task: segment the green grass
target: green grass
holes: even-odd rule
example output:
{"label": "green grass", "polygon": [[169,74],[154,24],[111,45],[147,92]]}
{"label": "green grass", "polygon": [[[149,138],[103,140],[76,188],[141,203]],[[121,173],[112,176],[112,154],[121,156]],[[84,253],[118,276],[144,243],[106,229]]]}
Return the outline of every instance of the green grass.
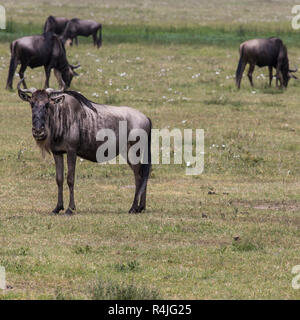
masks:
{"label": "green grass", "polygon": [[[291,28],[287,29],[283,27],[279,28],[261,28],[261,26],[253,25],[248,26],[243,24],[239,24],[226,26],[192,26],[188,27],[178,26],[145,26],[128,24],[130,25],[105,25],[103,29],[103,40],[104,44],[109,43],[136,43],[163,44],[214,45],[238,46],[242,42],[251,38],[266,38],[272,36],[280,37],[287,45],[292,44],[299,46],[298,41],[299,34]],[[31,23],[19,23],[11,19],[8,21],[6,30],[0,31],[0,42],[4,42],[11,41],[23,36],[35,34],[41,34],[43,25]],[[80,43],[87,43],[93,41],[84,37],[79,37]]]}
{"label": "green grass", "polygon": [[[70,63],[81,62],[80,76],[72,81],[72,89],[81,91],[87,97],[100,103],[131,106],[143,112],[152,119],[154,128],[200,128],[205,130],[205,166],[203,174],[196,176],[185,176],[185,165],[154,165],[148,188],[147,211],[140,215],[127,215],[133,196],[134,175],[126,165],[100,165],[78,160],[76,173],[75,196],[78,214],[72,217],[48,215],[56,203],[57,194],[54,163],[50,155],[43,159],[31,135],[31,107],[20,100],[16,91],[4,91],[10,55],[8,42],[22,34],[37,33],[47,14],[77,15],[79,9],[83,18],[91,18],[89,6],[74,0],[61,7],[47,5],[35,0],[25,0],[23,9],[13,0],[7,6],[8,16],[13,22],[4,39],[1,32],[0,51],[0,242],[0,264],[6,267],[8,289],[0,293],[0,299],[233,299],[300,299],[300,291],[292,289],[292,267],[300,263],[299,249],[300,241],[300,168],[299,164],[300,144],[299,82],[291,80],[286,91],[267,87],[267,70],[256,68],[254,72],[255,88],[251,88],[245,73],[240,92],[235,87],[234,76],[238,60],[238,42],[255,35],[270,36],[277,30],[287,43],[291,65],[297,64],[300,57],[297,32],[291,31],[288,16],[293,2],[260,2],[261,9],[253,16],[253,8],[259,1],[228,1],[228,10],[219,7],[215,0],[209,3],[189,0],[189,6],[178,1],[156,4],[148,0],[142,8],[137,1],[123,3],[118,0],[97,2],[93,10],[94,18],[104,22],[104,41],[101,50],[93,48],[91,39],[81,40],[78,47],[66,48]],[[39,68],[25,71],[29,87],[42,88],[44,80],[44,70]],[[68,199],[68,191],[65,183],[65,206]],[[52,74],[51,86],[56,88],[57,84]],[[276,17],[277,21],[261,22]]]}

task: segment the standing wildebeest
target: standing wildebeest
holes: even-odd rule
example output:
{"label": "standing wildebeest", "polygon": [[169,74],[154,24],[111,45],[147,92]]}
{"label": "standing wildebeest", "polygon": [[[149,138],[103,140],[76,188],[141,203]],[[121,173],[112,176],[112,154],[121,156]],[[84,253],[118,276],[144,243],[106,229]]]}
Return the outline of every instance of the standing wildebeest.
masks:
{"label": "standing wildebeest", "polygon": [[[32,134],[41,149],[53,153],[56,166],[56,179],[58,187],[58,203],[53,213],[57,214],[60,210],[64,210],[63,201],[63,193],[64,163],[63,154],[67,154],[68,173],[67,178],[70,194],[70,202],[65,214],[72,214],[75,209],[74,194],[74,183],[76,160],[76,156],[95,162],[100,159],[96,156],[98,147],[105,142],[95,138],[99,129],[110,129],[116,134],[116,155],[122,153],[124,146],[119,143],[119,121],[127,121],[127,137],[132,130],[138,129],[142,129],[148,139],[147,145],[145,149],[147,158],[144,163],[138,162],[134,164],[128,159],[128,163],[134,173],[136,187],[134,199],[132,206],[128,213],[136,213],[140,212],[146,208],[146,188],[151,166],[151,120],[137,110],[127,107],[117,107],[97,104],[90,101],[76,91],[55,91],[52,89],[42,90],[38,90],[34,88],[25,90],[20,88],[22,79],[18,85],[18,93],[21,99],[30,103],[32,110]],[[128,141],[129,149],[138,142],[138,137],[135,141]]]}
{"label": "standing wildebeest", "polygon": [[[24,73],[27,67],[34,68],[44,66],[46,77],[45,84],[45,88],[49,87],[49,80],[52,67],[55,69],[55,74],[60,84],[62,83],[61,79],[69,87],[73,77],[78,74],[73,70],[81,65],[76,66],[70,65],[67,60],[66,53],[64,46],[60,39],[53,32],[48,32],[41,35],[29,36],[20,38],[12,42],[10,46],[11,53],[11,57],[7,82],[6,89],[12,89],[13,77],[18,64],[22,64],[19,71],[20,79],[24,78]],[[26,84],[24,79],[23,83],[24,87],[27,88]]]}
{"label": "standing wildebeest", "polygon": [[[48,32],[52,32],[58,35],[62,35],[68,22],[70,20],[64,17],[59,17],[49,16],[45,22],[43,30],[43,33]],[[75,43],[78,44],[78,41],[76,36],[75,39]]]}
{"label": "standing wildebeest", "polygon": [[268,66],[269,70],[269,84],[271,87],[272,77],[273,79],[272,69],[275,68],[276,70],[276,87],[278,84],[278,79],[280,82],[280,87],[287,87],[289,79],[292,77],[296,79],[298,78],[290,73],[298,71],[297,69],[293,70],[289,69],[289,63],[287,51],[286,47],[283,43],[281,39],[273,37],[266,39],[256,39],[250,40],[243,42],[240,46],[240,58],[236,72],[236,84],[239,89],[243,73],[246,66],[249,63],[248,77],[251,85],[253,87],[252,74],[256,65],[260,67]]}
{"label": "standing wildebeest", "polygon": [[[77,44],[76,36],[85,36],[87,37],[91,35],[93,36],[93,41],[95,46],[100,47],[102,43],[102,25],[99,23],[92,20],[82,20],[75,18],[70,20],[66,26],[61,38],[64,44],[68,39],[70,39],[72,44],[73,39],[75,38]],[[97,37],[97,34],[99,30],[99,37]]]}

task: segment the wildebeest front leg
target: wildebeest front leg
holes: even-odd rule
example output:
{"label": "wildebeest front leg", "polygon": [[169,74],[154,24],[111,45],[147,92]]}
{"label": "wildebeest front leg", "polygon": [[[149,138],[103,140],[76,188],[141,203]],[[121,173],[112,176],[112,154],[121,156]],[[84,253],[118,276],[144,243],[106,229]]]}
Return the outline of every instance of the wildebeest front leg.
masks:
{"label": "wildebeest front leg", "polygon": [[69,206],[65,213],[66,214],[70,215],[74,213],[73,211],[77,208],[75,207],[74,194],[74,183],[75,179],[76,159],[76,152],[71,151],[73,152],[67,152],[67,162],[68,168],[67,181],[69,188],[70,195],[70,199]]}
{"label": "wildebeest front leg", "polygon": [[269,71],[269,85],[271,88],[271,85],[273,77],[273,67],[271,66],[268,67]]}
{"label": "wildebeest front leg", "polygon": [[53,154],[54,158],[56,167],[56,180],[58,188],[58,200],[56,208],[52,211],[54,214],[58,214],[61,210],[64,210],[63,201],[63,191],[64,171],[64,164],[63,155],[57,155]]}
{"label": "wildebeest front leg", "polygon": [[278,87],[278,81],[280,84],[279,88],[282,88],[283,82],[283,78],[282,73],[280,69],[281,69],[281,65],[278,64],[276,71],[276,87]]}
{"label": "wildebeest front leg", "polygon": [[44,67],[45,71],[46,78],[44,88],[45,89],[49,88],[49,81],[51,72],[51,68],[52,67],[46,66]]}
{"label": "wildebeest front leg", "polygon": [[93,43],[95,47],[97,44],[97,30],[98,29],[94,30],[92,35],[93,37]]}
{"label": "wildebeest front leg", "polygon": [[55,69],[54,70],[54,74],[58,82],[60,90],[61,88],[62,90],[65,86],[65,84],[62,78],[61,72]]}

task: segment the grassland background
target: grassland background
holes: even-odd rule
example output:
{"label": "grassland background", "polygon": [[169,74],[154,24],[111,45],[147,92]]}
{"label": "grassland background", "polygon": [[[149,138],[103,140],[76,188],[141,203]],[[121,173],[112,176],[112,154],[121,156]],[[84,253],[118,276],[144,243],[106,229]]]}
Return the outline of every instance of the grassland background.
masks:
{"label": "grassland background", "polygon": [[[287,43],[292,67],[300,63],[299,32],[291,29],[291,9],[295,1],[130,1],[68,1],[32,1],[9,1],[6,5],[9,30],[0,32],[0,264],[6,267],[8,289],[0,293],[2,299],[44,299],[61,298],[88,299],[93,297],[93,288],[98,279],[119,284],[133,284],[140,288],[156,290],[163,299],[300,299],[300,291],[292,289],[292,266],[300,264],[299,245],[300,208],[299,197],[300,116],[298,95],[300,83],[291,80],[287,91],[267,88],[267,69],[255,69],[255,88],[251,89],[245,75],[240,92],[235,89],[234,75],[238,59],[238,43],[254,36],[279,36]],[[91,39],[79,39],[80,46],[66,49],[71,63],[81,62],[80,76],[72,82],[72,87],[97,102],[118,105],[129,105],[142,111],[152,119],[155,128],[201,128],[205,130],[205,170],[201,176],[185,176],[185,166],[154,165],[149,184],[147,213],[135,216],[127,214],[133,195],[133,175],[127,166],[102,166],[78,160],[75,193],[79,213],[72,218],[48,215],[56,203],[55,167],[51,156],[43,160],[31,134],[31,108],[18,98],[17,93],[4,90],[9,62],[9,41],[23,35],[39,33],[48,14],[94,19],[103,23],[103,47],[99,50],[92,48]],[[42,87],[44,80],[43,68],[26,71],[29,86]],[[69,194],[65,186],[65,201]],[[51,85],[55,87],[56,83],[52,77]]]}

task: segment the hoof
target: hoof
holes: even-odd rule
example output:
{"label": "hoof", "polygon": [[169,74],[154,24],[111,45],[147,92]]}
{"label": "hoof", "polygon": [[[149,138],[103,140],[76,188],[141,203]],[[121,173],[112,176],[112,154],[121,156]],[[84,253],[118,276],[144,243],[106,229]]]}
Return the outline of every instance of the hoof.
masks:
{"label": "hoof", "polygon": [[138,213],[140,213],[145,210],[145,207],[143,206],[139,206],[137,210]]}
{"label": "hoof", "polygon": [[143,206],[139,206],[137,207],[131,207],[131,210],[130,208],[129,213],[140,213],[145,210],[145,207]]}
{"label": "hoof", "polygon": [[129,211],[128,213],[133,214],[138,213],[138,208],[132,207]]}
{"label": "hoof", "polygon": [[71,216],[75,214],[76,213],[74,208],[74,210],[73,210],[70,208],[69,208],[65,211],[64,215],[69,216]]}
{"label": "hoof", "polygon": [[59,214],[60,211],[65,209],[64,208],[63,206],[57,206],[51,213],[51,215],[55,215]]}

